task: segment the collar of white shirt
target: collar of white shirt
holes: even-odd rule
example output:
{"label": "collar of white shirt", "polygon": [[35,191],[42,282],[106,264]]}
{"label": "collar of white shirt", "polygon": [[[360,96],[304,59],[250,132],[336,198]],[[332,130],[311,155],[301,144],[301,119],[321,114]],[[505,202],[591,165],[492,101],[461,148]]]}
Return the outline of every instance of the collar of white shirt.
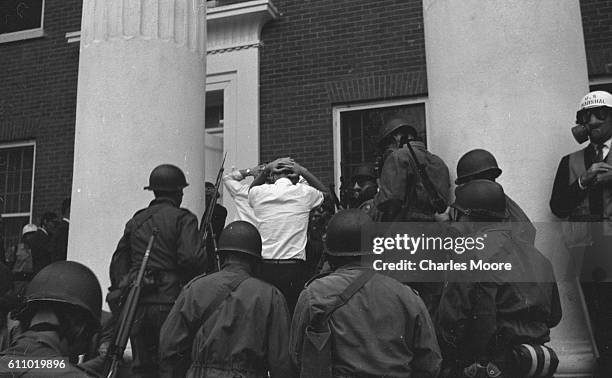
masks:
{"label": "collar of white shirt", "polygon": [[294,185],[293,184],[288,178],[284,177],[280,178],[275,181],[275,185],[279,185],[288,186]]}
{"label": "collar of white shirt", "polygon": [[[605,142],[604,143],[602,149],[603,149],[603,153],[602,155],[605,160],[610,150],[612,143],[612,137]],[[597,152],[597,149],[595,145],[594,146],[594,147]]]}

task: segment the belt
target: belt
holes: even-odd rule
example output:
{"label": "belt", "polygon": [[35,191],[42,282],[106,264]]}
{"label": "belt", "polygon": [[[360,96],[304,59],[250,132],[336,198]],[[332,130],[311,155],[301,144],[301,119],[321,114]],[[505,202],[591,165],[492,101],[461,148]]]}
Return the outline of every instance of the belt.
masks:
{"label": "belt", "polygon": [[305,260],[299,259],[263,259],[262,262],[268,264],[280,264],[284,265],[285,264],[296,264],[305,263]]}

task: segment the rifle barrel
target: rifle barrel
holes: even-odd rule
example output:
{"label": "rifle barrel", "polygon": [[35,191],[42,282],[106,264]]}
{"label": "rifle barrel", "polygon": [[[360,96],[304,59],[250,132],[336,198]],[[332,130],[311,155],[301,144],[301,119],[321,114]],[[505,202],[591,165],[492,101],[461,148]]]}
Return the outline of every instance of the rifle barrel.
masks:
{"label": "rifle barrel", "polygon": [[106,370],[104,375],[109,378],[112,378],[116,376],[119,364],[122,359],[130,334],[140,297],[142,286],[142,282],[153,244],[155,239],[160,229],[154,228],[151,236],[149,239],[138,274],[136,280],[130,290],[126,301],[120,313],[120,322],[113,342],[110,350],[107,356]]}

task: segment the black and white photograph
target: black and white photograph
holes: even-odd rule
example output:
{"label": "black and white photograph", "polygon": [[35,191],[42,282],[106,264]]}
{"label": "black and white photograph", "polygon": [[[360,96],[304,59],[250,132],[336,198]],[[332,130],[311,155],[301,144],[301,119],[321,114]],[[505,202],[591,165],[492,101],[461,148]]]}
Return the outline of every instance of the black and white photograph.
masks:
{"label": "black and white photograph", "polygon": [[612,8],[612,0],[0,0],[0,377],[422,378],[612,378]]}

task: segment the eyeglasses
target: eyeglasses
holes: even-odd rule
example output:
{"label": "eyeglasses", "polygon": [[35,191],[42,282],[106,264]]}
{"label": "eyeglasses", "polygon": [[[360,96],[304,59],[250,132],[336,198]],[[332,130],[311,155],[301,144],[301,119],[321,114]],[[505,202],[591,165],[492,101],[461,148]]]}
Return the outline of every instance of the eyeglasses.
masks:
{"label": "eyeglasses", "polygon": [[599,120],[603,121],[609,116],[610,112],[610,108],[606,107],[595,107],[597,108],[584,109],[577,112],[576,117],[577,118],[576,123],[579,124],[587,124],[590,120],[592,114]]}

